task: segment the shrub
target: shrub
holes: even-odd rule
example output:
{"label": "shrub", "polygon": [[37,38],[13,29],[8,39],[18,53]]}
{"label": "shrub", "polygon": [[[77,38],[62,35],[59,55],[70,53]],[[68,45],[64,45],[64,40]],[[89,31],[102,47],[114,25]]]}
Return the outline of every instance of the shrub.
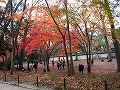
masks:
{"label": "shrub", "polygon": [[[6,69],[9,70],[10,70],[11,65],[11,61],[9,59],[6,63]],[[3,70],[5,63],[6,62],[0,62],[0,70]]]}
{"label": "shrub", "polygon": [[4,62],[0,62],[0,70],[2,70],[4,65],[6,64]]}

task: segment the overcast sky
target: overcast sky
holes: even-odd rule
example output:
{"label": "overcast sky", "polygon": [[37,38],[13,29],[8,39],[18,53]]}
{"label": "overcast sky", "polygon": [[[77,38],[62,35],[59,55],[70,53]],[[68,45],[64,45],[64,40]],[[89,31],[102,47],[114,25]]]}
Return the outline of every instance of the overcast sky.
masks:
{"label": "overcast sky", "polygon": [[[119,22],[119,24],[117,24],[114,26],[120,27],[120,22],[120,17],[116,17],[115,19]],[[75,3],[76,0],[68,0],[68,3]],[[0,6],[5,7],[6,3],[3,2],[2,4],[0,1]],[[41,1],[39,2],[45,3],[45,0],[33,0],[33,1],[37,2],[35,1]],[[53,3],[57,0],[48,0],[52,3],[50,4],[55,4]],[[32,2],[32,0],[27,0],[30,5]],[[120,5],[116,10],[120,12]],[[4,0],[7,2],[9,0]],[[112,2],[115,0],[110,0]],[[19,1],[21,0],[16,0]],[[60,0],[62,1],[64,0]]]}

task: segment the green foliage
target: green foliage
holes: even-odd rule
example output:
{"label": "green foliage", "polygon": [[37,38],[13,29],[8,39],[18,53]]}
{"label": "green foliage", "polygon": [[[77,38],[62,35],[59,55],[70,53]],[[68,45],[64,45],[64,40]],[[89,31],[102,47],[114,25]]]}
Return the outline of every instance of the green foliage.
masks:
{"label": "green foliage", "polygon": [[[11,61],[9,59],[6,63],[7,70],[10,70],[11,65]],[[3,70],[5,63],[6,62],[0,62],[0,70]]]}
{"label": "green foliage", "polygon": [[8,60],[6,66],[7,64],[7,69],[10,70],[11,64],[11,60]]}
{"label": "green foliage", "polygon": [[115,29],[115,34],[117,39],[120,40],[120,27],[119,29]]}
{"label": "green foliage", "polygon": [[2,70],[4,65],[6,64],[4,62],[0,62],[0,70]]}
{"label": "green foliage", "polygon": [[105,40],[104,40],[103,36],[99,36],[101,35],[93,37],[93,41],[97,43],[98,45],[95,50],[97,49],[97,51],[101,50],[101,47],[105,48],[106,46]]}
{"label": "green foliage", "polygon": [[98,4],[102,4],[101,0],[92,0],[91,2],[96,5]]}
{"label": "green foliage", "polygon": [[85,47],[84,46],[78,45],[77,49],[78,47],[80,50],[80,52],[85,53]]}
{"label": "green foliage", "polygon": [[64,13],[71,14],[75,13],[71,10],[69,10],[63,9],[62,12]]}

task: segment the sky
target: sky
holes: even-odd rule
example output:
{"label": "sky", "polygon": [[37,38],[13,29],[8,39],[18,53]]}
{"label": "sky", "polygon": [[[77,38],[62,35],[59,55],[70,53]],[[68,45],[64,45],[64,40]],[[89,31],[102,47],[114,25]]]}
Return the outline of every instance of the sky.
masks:
{"label": "sky", "polygon": [[[114,26],[119,27],[120,27],[120,17],[116,17],[115,20],[118,21],[119,24],[115,23],[117,24]],[[29,6],[32,2],[33,1],[37,1],[44,2],[45,4],[45,0],[26,0],[30,3]],[[68,0],[68,3],[75,3],[76,0]],[[5,7],[6,3],[3,2],[2,4],[0,1],[0,6]],[[53,3],[57,0],[48,0],[52,3],[50,4],[55,4]],[[115,9],[120,12],[120,5],[118,8]],[[0,0],[1,1],[6,1],[7,2],[9,0]],[[115,0],[109,0],[113,2]],[[16,0],[19,1],[21,0]],[[63,1],[65,0],[60,0]]]}

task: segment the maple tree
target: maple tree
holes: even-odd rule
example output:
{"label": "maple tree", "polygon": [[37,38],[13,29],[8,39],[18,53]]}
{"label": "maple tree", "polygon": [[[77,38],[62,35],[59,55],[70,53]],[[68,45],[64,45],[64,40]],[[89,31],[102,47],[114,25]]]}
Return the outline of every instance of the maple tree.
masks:
{"label": "maple tree", "polygon": [[[48,66],[49,64],[49,59],[51,54],[57,46],[62,46],[58,44],[61,44],[62,40],[61,39],[60,34],[55,27],[55,26],[52,20],[51,21],[51,17],[47,17],[46,19],[45,14],[43,18],[42,16],[40,20],[42,21],[36,21],[35,19],[34,26],[36,28],[31,28],[33,29],[29,30],[28,34],[29,32],[29,37],[26,37],[25,41],[22,44],[21,42],[20,48],[25,48],[25,50],[27,54],[28,55],[35,52],[33,51],[36,50],[40,49],[42,51],[40,52],[46,54],[46,58],[45,62],[46,62]],[[77,45],[77,41],[75,41],[74,37],[73,40],[74,41],[72,46],[76,46]],[[66,43],[68,43],[68,39],[66,34]],[[48,72],[49,70],[49,66],[46,67],[48,67],[47,70]],[[68,52],[66,53],[69,53],[69,49]],[[74,50],[76,50],[75,48]]]}
{"label": "maple tree", "polygon": [[[102,28],[100,27],[104,27],[102,26],[101,25],[101,21],[105,20],[104,19],[100,17],[103,15],[99,15],[101,14],[97,11],[98,9],[97,7],[96,9],[97,6],[94,7],[94,6],[92,2],[91,4],[88,0],[88,2],[82,2],[84,3],[80,5],[82,6],[78,6],[83,8],[81,9],[80,7],[81,12],[79,14],[77,13],[78,14],[75,13],[74,15],[74,11],[78,11],[80,11],[73,8],[71,9],[74,10],[73,13],[72,11],[73,15],[71,15],[71,17],[74,22],[75,23],[72,23],[75,28],[78,27],[78,29],[75,29],[80,31],[77,31],[79,35],[83,38],[82,40],[84,41],[84,45],[86,48],[86,53],[89,53],[87,54],[88,56],[87,55],[88,61],[88,68],[89,68],[88,72],[90,72],[90,70],[89,66],[91,66],[90,63],[91,55],[91,51],[92,53],[91,48],[92,44],[94,44],[95,44],[95,42],[93,43],[92,36],[93,38],[94,33],[98,33],[96,34],[99,35],[98,30]],[[107,28],[110,24],[110,22],[109,24],[107,20],[107,23],[107,24],[106,23],[106,22],[102,24],[105,25],[108,25],[106,26]],[[105,30],[102,30],[102,34],[104,31],[104,35],[108,33],[110,30],[108,30],[105,34]],[[110,59],[111,57],[110,52],[108,52],[109,58]],[[109,48],[108,43],[107,46],[107,52]],[[103,13],[103,11],[99,11],[102,13]],[[94,12],[92,9],[94,8]],[[79,23],[80,21],[81,25]],[[107,41],[105,42],[107,43]],[[78,18],[79,17],[81,18]],[[82,22],[84,23],[81,23]]]}
{"label": "maple tree", "polygon": [[[73,16],[71,17],[72,21],[73,23],[74,21],[73,25],[76,31],[77,36],[78,35],[76,38],[78,38],[78,41],[81,37],[82,39],[81,43],[82,42],[83,46],[84,45],[86,53],[88,67],[87,69],[90,74],[91,72],[91,58],[92,48],[91,50],[92,44],[92,39],[93,35],[95,32],[96,23],[98,23],[98,21],[96,17],[94,16],[96,12],[96,11],[97,10],[93,11],[92,10],[93,7],[90,6],[90,2],[88,2],[90,1],[86,2],[81,5],[82,9],[80,10],[81,12],[76,14],[77,13],[72,13],[75,14],[75,17]],[[72,10],[75,10],[76,11],[73,7]],[[89,25],[90,23],[90,27]],[[89,8],[86,8],[87,7]]]}
{"label": "maple tree", "polygon": [[[65,39],[67,35],[65,34],[66,36],[62,35],[67,32],[65,30],[63,34],[63,31],[61,32],[61,29],[59,28],[58,24],[57,24],[59,19],[60,19],[56,18],[61,16],[60,13],[58,13],[54,11],[53,7],[51,6],[50,8],[48,8],[50,12],[50,13],[55,24],[55,23],[60,33],[62,36],[64,40],[63,41],[65,41],[66,39]],[[89,55],[89,59],[90,59],[91,56],[90,56],[90,52],[89,52],[90,51],[90,47],[91,45],[90,45],[90,42],[89,45],[87,45],[88,42],[87,41],[85,46],[88,46],[89,47],[89,51],[88,50],[89,54],[86,54]],[[65,48],[66,49],[65,52],[66,52],[66,55],[67,55],[67,51],[68,51],[67,49],[66,46],[69,46],[69,45],[65,44],[65,42],[64,43],[65,46],[64,46]],[[84,8],[82,14],[85,15],[85,13],[87,13],[86,11],[88,10],[85,11],[85,9]],[[87,31],[86,32],[87,32],[86,35],[88,36],[87,33],[89,33],[90,32],[90,29]],[[90,60],[88,60],[88,66],[90,66]],[[89,21],[92,24],[95,24],[94,22],[91,22]],[[93,31],[92,31],[91,38],[93,34]],[[94,28],[95,25],[93,25],[93,27],[92,28]],[[54,7],[59,8],[57,6]],[[88,37],[88,41],[89,41],[89,37]],[[86,30],[87,30],[87,27],[86,27]],[[86,38],[84,39],[86,41]],[[86,25],[86,22],[85,25]],[[69,55],[72,56],[72,55]],[[56,16],[58,16],[56,17]],[[69,28],[69,26],[68,27]],[[89,71],[90,72],[90,70]],[[53,13],[54,12],[54,13]],[[90,13],[91,14],[91,13]],[[56,15],[57,14],[57,15]],[[38,17],[38,16],[37,16]],[[89,17],[89,16],[88,16]],[[43,18],[43,17],[42,18]],[[87,18],[87,17],[86,17]],[[87,20],[87,19],[86,20]],[[46,23],[46,22],[45,23]],[[36,24],[36,23],[35,23]],[[73,24],[73,23],[72,23]],[[42,24],[43,25],[43,24]],[[82,34],[82,33],[81,33]],[[84,35],[84,34],[83,34]],[[86,37],[86,36],[85,37]],[[79,38],[80,39],[80,38]],[[90,40],[91,41],[91,40]],[[71,44],[70,44],[71,45]],[[33,48],[32,48],[33,49]],[[87,49],[86,49],[87,50]],[[71,51],[70,51],[71,52]],[[67,56],[68,57],[68,56]],[[68,63],[69,64],[69,63]],[[69,65],[68,65],[69,66]],[[69,70],[68,70],[69,71]]]}
{"label": "maple tree", "polygon": [[[21,25],[22,21],[23,23],[24,13],[25,15],[27,10],[25,10],[26,0],[23,2],[23,0],[18,1],[20,2],[15,1],[15,3],[11,0],[7,0],[9,1],[5,3],[6,5],[7,6],[3,9],[5,14],[4,13],[5,17],[4,19],[4,17],[2,18],[4,22],[3,23],[4,27],[3,30],[9,31],[9,35],[11,38],[10,42],[12,45],[12,50],[13,54],[12,52],[13,57],[11,61],[11,74],[13,74],[14,63],[15,59],[19,59],[15,57],[16,55],[17,41],[18,36],[19,32],[19,30],[22,26]],[[23,12],[23,13],[19,15],[18,13],[17,15],[18,12]],[[22,7],[21,3],[24,3]],[[19,10],[21,8],[23,9],[20,11]],[[18,15],[19,17],[16,16]],[[22,61],[21,59],[20,61]]]}
{"label": "maple tree", "polygon": [[100,4],[99,6],[97,1],[93,1],[92,4],[96,7],[99,12],[97,16],[100,18],[100,21],[98,25],[97,26],[100,31],[102,34],[104,38],[106,45],[106,50],[108,55],[107,58],[108,56],[108,61],[111,61],[112,59],[110,50],[109,41],[108,43],[108,38],[110,35],[110,30],[108,29],[109,25],[109,23],[106,13],[101,5]]}
{"label": "maple tree", "polygon": [[[15,22],[15,17],[13,17],[14,13],[15,12],[16,12],[19,6],[22,2],[22,0],[19,2],[15,9],[13,9],[13,1],[12,0],[7,3],[10,5],[10,11],[11,9],[10,15],[11,16],[7,18],[11,21],[12,38],[13,50],[13,58],[11,62],[11,72],[9,73],[13,74],[14,66],[15,56],[15,52],[17,44],[15,43],[17,43],[17,39],[19,32],[19,28],[20,28],[23,17],[22,15],[20,19],[20,20],[17,25],[18,25],[18,28],[16,30],[16,34],[13,33],[15,33],[14,30],[13,22]],[[23,8],[23,12],[24,12],[26,4],[26,1],[28,0],[25,0],[24,3]],[[14,10],[15,10],[15,11],[14,12]]]}
{"label": "maple tree", "polygon": [[68,10],[67,5],[67,3],[68,5],[67,0],[64,1],[65,10],[64,11],[66,19],[65,24],[66,22],[66,31],[68,34],[68,38],[69,42],[67,43],[69,43],[68,47],[69,45],[70,55],[70,65],[69,63],[67,51],[66,45],[67,46],[65,42],[66,38],[65,40],[64,32],[63,34],[59,26],[58,21],[56,21],[56,18],[55,18],[53,13],[51,9],[50,8],[49,4],[48,4],[47,0],[45,0],[47,7],[54,22],[56,26],[62,37],[64,46],[65,56],[66,54],[67,67],[68,71],[68,75],[73,75],[74,74],[73,61],[72,56],[72,52],[71,39],[70,31],[69,24],[69,19],[67,18],[69,18],[68,14],[70,14],[66,11]]}
{"label": "maple tree", "polygon": [[[20,7],[21,3],[23,2],[23,0],[21,0],[18,2],[15,1],[14,3],[12,0],[8,0],[5,4],[6,4],[6,7],[2,10],[6,10],[4,11],[5,13],[5,18],[2,19],[6,21],[3,22],[4,24],[3,23],[4,27],[3,31],[4,29],[7,30],[7,28],[9,32],[9,36],[11,37],[10,43],[12,44],[12,50],[13,54],[12,52],[13,57],[12,55],[11,66],[11,74],[13,74],[14,64],[15,59],[19,59],[15,57],[16,55],[17,42],[17,38],[19,33],[19,29],[21,25],[21,22],[23,18],[23,16],[19,18],[21,19],[17,21],[16,14],[17,11],[18,13],[19,6],[21,9],[22,7]],[[26,3],[23,5],[23,12],[25,9],[25,5]],[[26,0],[25,1],[26,2]]]}
{"label": "maple tree", "polygon": [[114,20],[112,19],[114,19],[112,15],[111,10],[109,6],[108,0],[106,0],[104,1],[106,8],[104,8],[106,11],[108,15],[109,20],[111,28],[111,34],[114,41],[113,40],[115,51],[117,63],[117,72],[120,72],[120,58],[119,53],[120,55],[119,43],[117,39],[116,38],[115,31]]}
{"label": "maple tree", "polygon": [[[15,43],[16,49],[17,49],[19,45],[18,45],[20,40],[24,41],[27,35],[27,33],[29,29],[30,28],[32,28],[30,26],[32,21],[31,18],[31,14],[34,9],[34,6],[37,4],[32,4],[32,6],[31,7],[27,6],[29,7],[26,6],[27,2],[27,0],[26,0],[23,2],[24,1],[22,0],[21,0],[16,7],[18,7],[14,9],[17,10],[17,9],[22,2],[25,4],[23,4],[22,8],[21,6],[22,9],[23,10],[18,13],[14,11],[13,10],[13,15],[7,18],[10,19],[12,18],[14,22],[18,22],[16,24],[17,28],[14,29],[16,29],[16,33],[14,37],[15,39]],[[23,68],[23,60],[25,56],[24,49],[25,48],[22,48],[19,53],[20,58],[17,58],[19,67],[19,70],[22,70]],[[23,33],[20,33],[21,32]]]}
{"label": "maple tree", "polygon": [[66,57],[67,65],[68,75],[72,74],[70,72],[70,68],[69,64],[70,66],[68,59],[67,49],[66,48],[65,37],[61,30],[59,26],[52,13],[48,3],[47,0],[45,0],[45,1],[47,5],[47,7],[54,22],[56,26],[62,37],[64,46],[64,49]]}
{"label": "maple tree", "polygon": [[46,18],[45,16],[40,18],[43,20],[41,21],[39,21],[35,20],[34,23],[34,27],[36,28],[31,28],[33,29],[29,30],[28,34],[29,32],[29,37],[26,37],[25,42],[24,40],[23,44],[21,44],[20,48],[25,48],[25,50],[27,54],[28,55],[34,52],[34,50],[36,50],[40,49],[42,54],[45,53],[46,53],[47,56],[45,61],[47,64],[47,71],[49,71],[49,58],[52,52],[56,47],[59,43],[61,38],[59,37],[59,33],[56,33],[55,30],[55,26],[53,26],[53,25],[50,19],[51,19],[50,17]]}
{"label": "maple tree", "polygon": [[[49,59],[52,54],[56,49],[60,48],[62,51],[65,56],[66,54],[67,67],[68,75],[73,75],[74,73],[72,54],[75,52],[77,56],[77,52],[79,51],[78,46],[79,45],[83,47],[84,45],[86,51],[88,68],[88,72],[92,72],[91,71],[92,47],[97,46],[98,46],[94,39],[93,41],[94,34],[101,35],[102,32],[105,36],[106,39],[106,35],[107,36],[105,31],[108,27],[104,25],[111,25],[112,27],[113,22],[113,18],[109,15],[106,14],[107,13],[109,14],[110,12],[109,8],[106,10],[105,16],[106,17],[110,18],[110,22],[104,22],[106,18],[104,18],[103,14],[104,10],[98,11],[100,12],[97,11],[99,6],[93,4],[93,2],[87,1],[78,1],[72,5],[71,6],[67,0],[63,1],[61,0],[57,0],[59,1],[55,3],[55,5],[51,4],[46,0],[45,0],[45,4],[43,3],[36,2],[32,3],[32,6],[28,7],[26,5],[27,0],[23,1],[24,0],[21,0],[15,5],[12,0],[8,0],[5,11],[1,11],[4,18],[2,18],[4,23],[4,28],[1,30],[5,33],[7,32],[5,31],[10,31],[9,36],[12,39],[8,40],[12,43],[13,50],[12,51],[13,57],[11,67],[11,74],[13,73],[14,63],[15,59],[19,59],[14,57],[18,54],[17,49],[18,44],[20,44],[19,47],[19,52],[20,58],[18,62],[19,62],[19,69],[23,69],[23,60],[25,55],[29,57],[30,54],[34,53],[35,50],[40,51],[41,58],[45,53],[47,59],[43,60],[47,63],[47,71],[49,71]],[[22,2],[24,2],[24,3],[21,8],[23,10],[18,13],[18,7],[20,7]],[[113,37],[116,40],[114,29],[111,33]],[[68,57],[70,54],[70,64]],[[5,0],[1,0],[2,3]],[[117,44],[114,45],[118,45],[118,42],[116,41]],[[81,3],[80,5],[76,3]],[[101,8],[104,9],[104,7]],[[104,27],[105,30],[103,30]],[[107,0],[106,3],[107,5]],[[8,30],[5,29],[10,29]],[[41,60],[42,62],[42,57]]]}
{"label": "maple tree", "polygon": [[[114,17],[113,16],[108,2],[108,0],[101,1],[97,2],[98,4],[100,4],[104,10],[105,12],[108,15],[108,18],[109,18],[110,32],[111,32],[111,35],[113,40],[114,48],[115,48],[116,60],[117,60],[117,65],[118,65],[118,67],[117,67],[117,72],[119,72],[120,71],[120,67],[119,64],[120,62],[119,61],[120,61],[119,53],[120,53],[120,50],[119,50],[119,43],[115,34],[115,25],[114,25]],[[104,25],[104,22],[103,25]],[[110,56],[110,55],[109,55]],[[109,58],[110,58],[110,57]]]}

